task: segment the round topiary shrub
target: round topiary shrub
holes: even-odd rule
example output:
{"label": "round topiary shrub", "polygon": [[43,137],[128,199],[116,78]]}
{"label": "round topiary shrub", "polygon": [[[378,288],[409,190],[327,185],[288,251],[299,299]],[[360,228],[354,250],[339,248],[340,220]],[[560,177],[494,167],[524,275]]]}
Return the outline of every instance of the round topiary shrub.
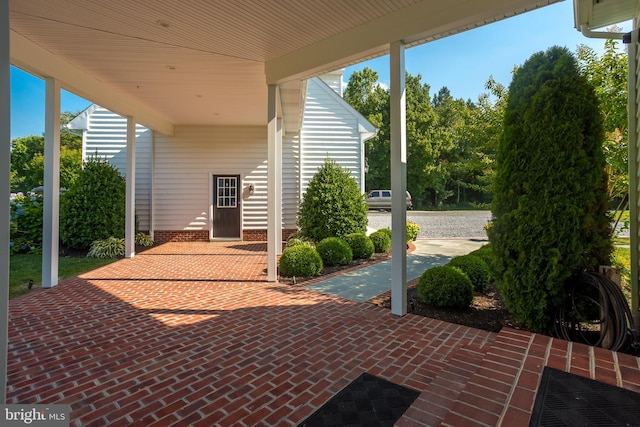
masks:
{"label": "round topiary shrub", "polygon": [[281,276],[290,277],[297,276],[301,277],[318,275],[321,271],[323,267],[323,263],[321,258],[317,251],[313,248],[305,245],[299,245],[297,246],[285,248],[279,260],[279,268]]}
{"label": "round topiary shrub", "polygon": [[388,239],[392,239],[392,230],[389,228],[381,228],[383,229],[379,229],[378,231],[383,233],[387,235],[390,238]]}
{"label": "round topiary shrub", "polygon": [[325,264],[330,266],[341,265],[348,265],[353,259],[353,254],[349,245],[345,240],[335,237],[329,237],[322,240],[317,244],[316,249]]}
{"label": "round topiary shrub", "polygon": [[488,286],[490,273],[487,264],[480,258],[469,253],[468,255],[460,256],[453,258],[448,265],[459,268],[461,270],[468,276],[476,292],[486,292]]}
{"label": "round topiary shrub", "polygon": [[425,303],[436,307],[459,308],[459,309],[468,307],[473,302],[473,286],[468,276],[459,269],[455,267],[445,265],[429,269],[424,272],[420,278],[417,287],[418,297]]}
{"label": "round topiary shrub", "polygon": [[373,233],[369,236],[374,246],[374,253],[388,253],[391,248],[391,239],[390,235],[385,232],[383,228]]}
{"label": "round topiary shrub", "polygon": [[354,259],[366,259],[371,258],[374,252],[374,245],[370,238],[363,233],[352,233],[345,236],[345,240],[349,245],[351,247]]}
{"label": "round topiary shrub", "polygon": [[368,221],[367,215],[368,207],[359,186],[349,170],[341,167],[333,160],[327,159],[324,164],[312,178],[302,200],[298,214],[298,224],[301,234],[316,241],[329,237],[342,237],[353,232],[365,232]]}
{"label": "round topiary shrub", "polygon": [[491,246],[491,244],[486,244],[480,248],[470,253],[469,255],[473,255],[479,257],[485,262],[489,269],[489,280],[492,281],[495,277],[495,268],[496,270],[495,264],[496,262],[495,255]]}

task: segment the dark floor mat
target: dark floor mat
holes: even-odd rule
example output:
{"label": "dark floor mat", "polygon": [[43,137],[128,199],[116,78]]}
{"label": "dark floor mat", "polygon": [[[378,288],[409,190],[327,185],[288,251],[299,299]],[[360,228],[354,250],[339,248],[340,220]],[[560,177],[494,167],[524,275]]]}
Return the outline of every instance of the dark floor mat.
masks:
{"label": "dark floor mat", "polygon": [[401,416],[417,397],[420,393],[369,374],[364,373],[337,394],[299,425],[299,427],[361,426],[365,427],[392,426]]}
{"label": "dark floor mat", "polygon": [[640,426],[640,394],[545,366],[537,394],[529,426],[533,427],[542,426],[546,427],[559,426]]}

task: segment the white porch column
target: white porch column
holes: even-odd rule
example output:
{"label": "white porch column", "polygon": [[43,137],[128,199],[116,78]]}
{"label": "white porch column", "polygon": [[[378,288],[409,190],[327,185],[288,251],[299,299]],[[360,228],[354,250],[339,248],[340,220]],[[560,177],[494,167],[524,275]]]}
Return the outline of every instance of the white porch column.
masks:
{"label": "white porch column", "polygon": [[133,258],[135,255],[135,183],[136,169],[135,165],[136,159],[136,123],[133,117],[127,115],[127,144],[126,183],[126,199],[125,204],[126,208],[125,219],[125,258]]}
{"label": "white porch column", "polygon": [[5,249],[0,250],[0,287],[2,306],[0,310],[0,404],[6,404],[7,365],[8,361],[8,317],[9,271],[10,260],[8,251],[10,238],[9,220],[10,174],[10,72],[9,25],[9,0],[0,0],[0,189],[0,247]]}
{"label": "white porch column", "polygon": [[46,77],[45,114],[44,170],[43,213],[43,244],[42,267],[42,288],[51,288],[58,284],[59,221],[59,191],[60,147],[60,84],[55,78]]}
{"label": "white porch column", "polygon": [[406,107],[404,46],[403,42],[393,42],[390,47],[390,121],[391,143],[391,178],[392,200],[392,221],[391,300],[391,314],[403,316],[407,313],[406,278]]}
{"label": "white porch column", "polygon": [[[267,254],[268,258],[267,273],[267,280],[271,282],[277,281],[277,256],[280,250],[282,228],[281,224],[282,218],[278,214],[281,210],[281,183],[278,182],[278,166],[282,156],[282,143],[281,134],[278,130],[277,105],[278,103],[278,85],[268,85],[268,127],[267,131],[268,135],[267,176],[267,195],[268,199],[267,204],[267,215],[268,219],[267,224]],[[280,209],[277,208],[280,203]]]}
{"label": "white porch column", "polygon": [[276,236],[277,240],[280,244],[276,243],[277,254],[281,256],[283,248],[281,243],[283,235],[282,218],[283,218],[282,199],[283,201],[282,192],[282,166],[283,162],[282,155],[283,157],[282,136],[283,132],[282,127],[283,120],[279,117],[277,120],[276,147],[275,159],[276,175],[276,182],[277,190],[275,193],[277,199],[276,202],[276,216],[277,220],[276,227]]}

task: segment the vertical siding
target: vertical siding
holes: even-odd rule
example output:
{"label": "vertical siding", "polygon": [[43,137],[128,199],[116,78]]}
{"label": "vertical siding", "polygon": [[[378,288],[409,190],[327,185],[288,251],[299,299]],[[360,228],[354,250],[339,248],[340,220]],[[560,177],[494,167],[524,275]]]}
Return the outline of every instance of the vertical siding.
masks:
{"label": "vertical siding", "polygon": [[[84,143],[83,152],[85,160],[96,155],[101,158],[105,158],[119,170],[122,175],[126,177],[126,153],[127,143],[126,118],[120,116],[101,107],[97,107],[89,117],[88,127],[83,136]],[[136,129],[136,212],[139,222],[139,230],[150,230],[151,200],[151,159],[152,139],[151,130],[137,124]]]}
{"label": "vertical siding", "polygon": [[311,79],[308,83],[300,147],[300,192],[305,192],[309,182],[327,158],[333,159],[341,166],[349,169],[361,188],[361,137],[358,126],[358,119],[344,102],[332,93],[332,89],[319,79]]}
{"label": "vertical siding", "polygon": [[[212,174],[241,174],[242,196],[242,226],[243,230],[260,229],[267,229],[267,140],[266,127],[176,126],[174,136],[155,134],[154,147],[154,159],[155,167],[154,182],[155,230],[210,230],[211,178]],[[254,184],[254,194],[249,196],[247,188],[250,184]]]}

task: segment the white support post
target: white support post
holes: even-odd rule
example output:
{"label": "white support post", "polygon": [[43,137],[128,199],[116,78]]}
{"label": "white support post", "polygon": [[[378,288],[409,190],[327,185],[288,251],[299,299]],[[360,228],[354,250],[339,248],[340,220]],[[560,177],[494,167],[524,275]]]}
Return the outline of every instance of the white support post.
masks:
{"label": "white support post", "polygon": [[630,220],[630,264],[631,272],[630,276],[632,293],[631,294],[631,310],[635,325],[638,328],[640,319],[639,306],[639,276],[640,268],[638,256],[639,229],[638,204],[639,199],[638,176],[638,172],[637,121],[637,55],[638,33],[635,19],[633,25],[634,31],[631,32],[631,40],[628,45],[628,134],[629,138],[628,145],[629,198]]}
{"label": "white support post", "polygon": [[60,84],[55,78],[46,77],[45,114],[44,170],[43,213],[43,244],[42,267],[42,288],[50,288],[58,285],[59,220],[59,192],[60,188],[59,181],[60,159]]}
{"label": "white support post", "polygon": [[277,257],[281,243],[278,239],[281,234],[281,218],[278,218],[278,201],[282,199],[277,195],[281,190],[281,186],[278,185],[278,152],[281,158],[281,150],[282,144],[279,138],[277,113],[278,89],[278,85],[268,85],[268,116],[267,137],[268,141],[267,170],[267,191],[268,195],[267,206],[267,256],[268,260],[267,267],[267,280],[270,282],[277,282]]}
{"label": "white support post", "polygon": [[283,132],[282,127],[283,120],[279,117],[277,120],[276,147],[275,159],[277,190],[275,194],[277,198],[276,205],[276,215],[277,221],[276,225],[277,229],[276,231],[277,241],[281,244],[276,244],[277,250],[277,254],[281,256],[283,248],[281,243],[283,235],[282,218],[283,220],[282,189],[282,171],[283,157],[282,136]]}
{"label": "white support post", "polygon": [[125,258],[133,258],[135,255],[135,201],[136,153],[136,123],[133,117],[127,115],[127,147],[126,154],[127,158],[126,167],[126,199],[125,204],[126,208],[125,217]]}
{"label": "white support post", "polygon": [[407,288],[406,273],[406,108],[404,44],[400,42],[393,42],[390,47],[390,121],[391,143],[391,178],[392,200],[392,231],[391,290],[391,313],[403,317],[407,312],[407,299],[406,292]]}
{"label": "white support post", "polygon": [[0,279],[2,307],[0,313],[0,404],[6,404],[7,367],[8,363],[8,310],[9,288],[9,270],[10,260],[8,251],[10,239],[9,215],[10,185],[10,76],[9,19],[9,0],[0,0],[0,184],[0,201],[0,238],[0,254]]}

